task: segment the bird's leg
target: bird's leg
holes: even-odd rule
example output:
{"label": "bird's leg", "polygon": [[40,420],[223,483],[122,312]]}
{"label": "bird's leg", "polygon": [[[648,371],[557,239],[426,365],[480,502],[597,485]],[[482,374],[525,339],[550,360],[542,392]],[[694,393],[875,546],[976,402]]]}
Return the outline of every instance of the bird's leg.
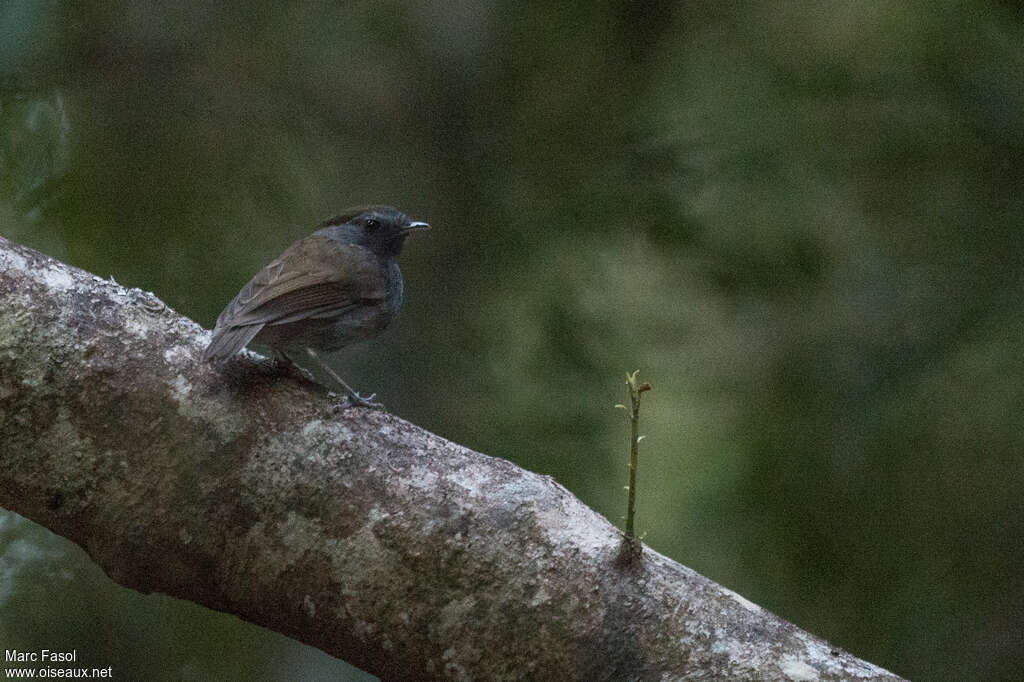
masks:
{"label": "bird's leg", "polygon": [[290,359],[284,351],[275,348],[271,348],[275,362],[282,370],[289,370],[295,367],[295,363]]}
{"label": "bird's leg", "polygon": [[313,375],[308,371],[298,365],[283,351],[275,348],[271,348],[275,361],[276,367],[278,371],[291,373],[307,380],[316,382]]}
{"label": "bird's leg", "polygon": [[307,352],[323,369],[328,374],[345,390],[348,396],[349,405],[383,410],[384,406],[380,403],[372,402],[376,394],[371,394],[368,398],[363,398],[348,385],[336,372],[320,359],[313,349],[306,347]]}

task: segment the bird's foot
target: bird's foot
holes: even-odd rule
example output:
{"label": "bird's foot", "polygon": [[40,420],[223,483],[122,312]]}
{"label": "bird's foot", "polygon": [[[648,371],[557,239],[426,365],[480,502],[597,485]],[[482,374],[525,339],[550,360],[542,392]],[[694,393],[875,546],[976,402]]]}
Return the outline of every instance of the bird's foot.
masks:
{"label": "bird's foot", "polygon": [[370,409],[377,409],[382,411],[386,411],[385,407],[382,403],[372,402],[376,395],[375,393],[365,398],[354,392],[349,394],[344,402],[335,407],[336,411],[341,411],[353,407],[360,407]]}

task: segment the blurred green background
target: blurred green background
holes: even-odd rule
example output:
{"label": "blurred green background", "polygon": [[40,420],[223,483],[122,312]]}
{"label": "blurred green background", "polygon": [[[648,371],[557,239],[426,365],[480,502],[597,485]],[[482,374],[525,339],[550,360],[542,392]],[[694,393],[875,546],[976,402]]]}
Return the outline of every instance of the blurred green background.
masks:
{"label": "blurred green background", "polygon": [[[1024,666],[1024,434],[1020,414],[1024,401],[1024,16],[1015,2],[933,1],[570,3],[453,2],[155,3],[4,0],[0,5],[0,223],[3,235],[92,272],[147,290],[207,327],[248,278],[321,219],[355,203],[389,202],[436,228],[409,241],[403,255],[406,308],[380,341],[343,350],[332,362],[357,389],[376,392],[393,412],[457,442],[550,475],[617,524],[624,513],[628,422],[613,404],[627,401],[624,373],[635,368],[655,389],[644,400],[638,526],[653,547],[822,637],[894,672],[916,679],[1018,679]],[[13,514],[0,515],[0,647],[77,647],[83,664],[112,667],[120,679],[329,679],[357,672],[311,648],[189,603],[117,589],[77,548]]]}

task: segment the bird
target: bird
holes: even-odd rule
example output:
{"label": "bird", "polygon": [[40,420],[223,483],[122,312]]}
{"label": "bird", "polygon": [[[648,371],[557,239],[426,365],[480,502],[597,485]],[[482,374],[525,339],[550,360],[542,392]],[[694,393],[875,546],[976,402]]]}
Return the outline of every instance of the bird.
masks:
{"label": "bird", "polygon": [[268,346],[280,362],[291,366],[287,351],[304,351],[321,365],[346,391],[350,404],[366,407],[382,407],[372,401],[375,395],[363,398],[322,361],[316,351],[333,352],[357,341],[375,336],[388,326],[403,303],[403,279],[397,262],[406,238],[413,232],[431,228],[426,222],[412,220],[404,213],[390,206],[372,205],[353,208],[322,222],[314,233],[295,242],[251,279],[219,315],[210,341],[202,355],[202,360],[219,365],[253,342]]}

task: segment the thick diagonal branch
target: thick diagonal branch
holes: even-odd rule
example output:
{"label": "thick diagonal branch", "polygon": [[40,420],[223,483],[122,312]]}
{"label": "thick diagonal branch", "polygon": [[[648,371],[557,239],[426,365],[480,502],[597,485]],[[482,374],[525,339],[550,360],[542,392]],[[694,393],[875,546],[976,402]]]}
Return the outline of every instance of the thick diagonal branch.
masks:
{"label": "thick diagonal branch", "polygon": [[691,675],[700,678],[889,679],[897,678],[826,643],[652,550],[636,563],[617,563],[620,537],[612,526],[553,480],[459,446],[388,414],[358,408],[336,413],[326,391],[300,378],[280,375],[253,357],[243,357],[220,372],[197,360],[208,334],[146,292],[123,288],[0,238],[0,503],[77,542],[118,583],[142,591],[159,591],[232,613],[299,639],[387,679],[668,679]]}

